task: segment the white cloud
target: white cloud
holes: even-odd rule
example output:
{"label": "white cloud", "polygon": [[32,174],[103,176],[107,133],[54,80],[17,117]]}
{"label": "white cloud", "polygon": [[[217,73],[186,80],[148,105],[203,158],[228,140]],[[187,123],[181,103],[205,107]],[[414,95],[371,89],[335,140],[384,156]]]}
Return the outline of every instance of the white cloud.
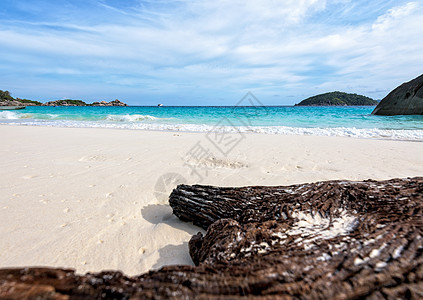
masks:
{"label": "white cloud", "polygon": [[414,12],[419,6],[417,2],[409,2],[409,3],[389,9],[387,13],[383,15],[378,17],[376,21],[372,26],[373,30],[382,31],[386,31],[397,23],[405,18]]}
{"label": "white cloud", "polygon": [[[11,58],[7,70],[26,68],[24,73],[37,74],[53,73],[64,79],[68,75],[74,79],[80,75],[86,85],[96,87],[102,83],[143,93],[157,91],[178,94],[194,88],[200,94],[202,89],[219,93],[254,88],[265,94],[312,94],[321,91],[349,89],[355,92],[364,93],[368,90],[384,90],[395,85],[397,80],[410,79],[418,73],[423,61],[421,54],[423,29],[421,23],[423,12],[419,4],[413,2],[387,9],[369,22],[355,23],[335,22],[334,16],[341,15],[345,11],[331,11],[334,5],[353,10],[352,2],[315,0],[286,0],[240,1],[219,0],[215,1],[180,1],[171,8],[162,7],[154,9],[155,2],[148,3],[148,7],[127,9],[111,7],[107,1],[100,1],[101,6],[109,12],[116,12],[116,20],[109,19],[93,24],[82,24],[77,21],[64,23],[52,20],[31,21],[29,26],[22,26],[22,22],[9,23],[0,30],[0,38],[3,42],[0,51],[0,65],[7,66],[6,56]],[[0,79],[7,84],[8,77],[0,75]],[[359,9],[366,10],[365,4]]]}

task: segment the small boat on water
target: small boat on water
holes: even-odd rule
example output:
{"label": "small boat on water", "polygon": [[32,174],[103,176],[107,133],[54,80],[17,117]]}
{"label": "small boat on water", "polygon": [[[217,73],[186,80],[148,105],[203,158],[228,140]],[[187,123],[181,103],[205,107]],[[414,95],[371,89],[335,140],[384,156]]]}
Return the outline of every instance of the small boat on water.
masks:
{"label": "small boat on water", "polygon": [[164,105],[160,103],[159,102],[158,107],[162,107]]}
{"label": "small boat on water", "polygon": [[0,110],[17,110],[24,109],[27,107],[25,106],[0,106]]}

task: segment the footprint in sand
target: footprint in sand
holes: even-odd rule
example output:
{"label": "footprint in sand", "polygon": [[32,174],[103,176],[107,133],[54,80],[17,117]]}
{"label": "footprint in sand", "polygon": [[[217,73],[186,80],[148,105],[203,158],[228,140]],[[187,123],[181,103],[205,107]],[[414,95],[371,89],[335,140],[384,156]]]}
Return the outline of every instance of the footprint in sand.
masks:
{"label": "footprint in sand", "polygon": [[138,249],[138,253],[142,255],[143,254],[146,252],[146,249],[142,247]]}
{"label": "footprint in sand", "polygon": [[61,224],[60,227],[63,228],[68,226],[68,223],[63,223],[65,224]]}
{"label": "footprint in sand", "polygon": [[70,209],[68,208],[66,208],[62,211],[65,213],[69,213],[70,211]]}
{"label": "footprint in sand", "polygon": [[41,203],[46,204],[50,203],[48,202],[50,201],[46,199],[42,199],[38,201]]}
{"label": "footprint in sand", "polygon": [[24,175],[26,176],[22,176],[21,178],[26,180],[36,178],[39,176],[35,175]]}
{"label": "footprint in sand", "polygon": [[108,220],[108,222],[112,223],[115,222],[114,215],[115,214],[107,214],[106,217]]}
{"label": "footprint in sand", "polygon": [[106,198],[110,198],[114,197],[114,195],[111,191],[110,193],[106,193]]}
{"label": "footprint in sand", "polygon": [[[233,169],[248,168],[248,165],[243,163],[239,161],[226,159],[222,159],[215,157],[211,156],[203,159],[199,162],[193,163],[199,166],[209,167],[214,168],[224,168]],[[187,163],[192,164],[191,160],[187,160]]]}
{"label": "footprint in sand", "polygon": [[104,155],[86,155],[88,156],[84,156],[79,159],[80,162],[91,161],[106,161],[107,159],[108,158]]}

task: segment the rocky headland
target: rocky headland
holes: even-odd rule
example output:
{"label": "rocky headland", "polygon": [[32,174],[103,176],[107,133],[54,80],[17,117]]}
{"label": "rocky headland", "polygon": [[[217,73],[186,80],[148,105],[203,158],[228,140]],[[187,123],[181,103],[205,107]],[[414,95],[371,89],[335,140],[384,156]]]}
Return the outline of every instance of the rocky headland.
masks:
{"label": "rocky headland", "polygon": [[287,186],[269,187],[259,186],[235,188],[194,185],[180,185],[171,193],[169,201],[175,215],[182,220],[191,222],[207,230],[206,234],[195,234],[189,243],[189,252],[196,266],[169,266],[134,277],[128,277],[118,271],[109,271],[93,274],[77,275],[73,270],[44,268],[20,268],[0,270],[0,299],[84,299],[88,298],[139,299],[211,299],[222,298],[237,299],[242,297],[268,299],[422,299],[423,292],[423,177],[382,181],[331,181]]}
{"label": "rocky headland", "polygon": [[404,83],[392,91],[384,98],[382,100],[372,113],[372,114],[377,115],[423,115],[423,74],[408,82]]}

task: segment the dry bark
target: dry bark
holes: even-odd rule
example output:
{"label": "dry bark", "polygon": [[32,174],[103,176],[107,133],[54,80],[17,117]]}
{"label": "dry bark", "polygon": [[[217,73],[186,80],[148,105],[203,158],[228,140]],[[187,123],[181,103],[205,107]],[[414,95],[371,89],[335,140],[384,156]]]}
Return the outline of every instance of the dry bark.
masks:
{"label": "dry bark", "polygon": [[47,269],[18,269],[0,270],[0,298],[18,299],[39,296],[46,299],[87,298],[157,298],[236,298],[245,296],[261,298],[340,299],[366,298],[371,299],[390,298],[423,299],[423,178],[415,178],[357,182],[333,181],[283,187],[259,187],[227,188],[179,185],[172,193],[169,200],[175,214],[183,220],[190,221],[207,229],[206,235],[196,234],[190,241],[190,253],[196,266],[170,266],[135,277],[127,277],[119,272],[108,272],[78,276],[71,270]]}

